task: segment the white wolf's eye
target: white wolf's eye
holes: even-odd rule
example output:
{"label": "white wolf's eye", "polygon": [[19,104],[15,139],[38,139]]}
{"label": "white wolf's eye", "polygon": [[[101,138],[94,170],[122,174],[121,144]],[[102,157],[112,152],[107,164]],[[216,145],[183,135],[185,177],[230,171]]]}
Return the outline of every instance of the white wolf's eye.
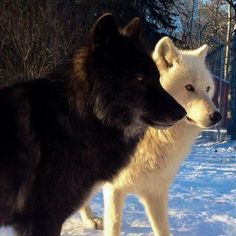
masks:
{"label": "white wolf's eye", "polygon": [[206,89],[206,92],[209,92],[210,91],[210,87],[209,85]]}
{"label": "white wolf's eye", "polygon": [[142,81],[144,79],[144,75],[140,74],[137,75],[137,80],[140,81]]}
{"label": "white wolf's eye", "polygon": [[185,88],[189,91],[194,92],[195,91],[194,87],[190,84],[186,85]]}

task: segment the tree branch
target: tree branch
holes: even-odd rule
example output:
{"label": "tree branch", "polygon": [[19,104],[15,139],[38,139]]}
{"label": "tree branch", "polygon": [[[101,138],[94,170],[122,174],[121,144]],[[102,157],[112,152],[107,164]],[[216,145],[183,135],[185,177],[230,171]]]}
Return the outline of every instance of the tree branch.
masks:
{"label": "tree branch", "polygon": [[236,3],[235,3],[231,0],[226,0],[226,3],[227,1],[229,5],[234,9],[234,10],[236,14]]}

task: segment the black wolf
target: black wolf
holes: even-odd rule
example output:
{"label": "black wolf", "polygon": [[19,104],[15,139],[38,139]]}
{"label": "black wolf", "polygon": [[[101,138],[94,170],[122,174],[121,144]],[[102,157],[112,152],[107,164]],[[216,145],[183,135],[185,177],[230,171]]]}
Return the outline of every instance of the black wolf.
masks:
{"label": "black wolf", "polygon": [[119,32],[111,14],[106,14],[97,21],[93,27],[88,45],[75,53],[72,58],[44,78],[27,82],[19,83],[11,87],[5,88],[0,91],[0,225],[13,225],[18,233],[23,236],[60,236],[61,227],[66,218],[81,206],[90,193],[95,183],[111,179],[117,171],[126,165],[138,142],[143,135],[148,125],[156,127],[168,126],[185,116],[185,110],[169,95],[162,88],[159,82],[159,74],[155,64],[140,40],[140,21],[136,18]]}

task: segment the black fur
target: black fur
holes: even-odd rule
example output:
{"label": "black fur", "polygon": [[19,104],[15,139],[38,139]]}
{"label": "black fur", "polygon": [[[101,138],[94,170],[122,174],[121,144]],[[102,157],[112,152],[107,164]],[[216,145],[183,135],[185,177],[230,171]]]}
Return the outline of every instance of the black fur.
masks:
{"label": "black fur", "polygon": [[161,87],[158,79],[159,74],[155,65],[139,39],[140,31],[140,23],[138,19],[134,19],[126,28],[119,32],[111,15],[107,14],[98,20],[91,32],[91,41],[88,46],[80,50],[66,63],[57,67],[54,71],[45,78],[17,84],[11,87],[5,88],[0,91],[0,204],[0,225],[13,225],[21,236],[60,236],[61,227],[65,219],[78,209],[87,197],[96,182],[111,179],[118,170],[125,166],[137,143],[144,133],[147,125],[159,126],[172,124],[184,116],[185,112]]}

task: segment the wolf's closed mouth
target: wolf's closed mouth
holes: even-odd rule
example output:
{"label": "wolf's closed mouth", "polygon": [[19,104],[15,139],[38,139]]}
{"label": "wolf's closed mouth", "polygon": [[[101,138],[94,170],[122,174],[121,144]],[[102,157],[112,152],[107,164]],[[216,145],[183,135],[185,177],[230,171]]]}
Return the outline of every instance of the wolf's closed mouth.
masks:
{"label": "wolf's closed mouth", "polygon": [[164,123],[153,121],[145,117],[142,117],[142,118],[147,124],[152,126],[155,127],[167,127],[167,128],[172,126],[177,122],[171,122],[171,121],[168,123]]}
{"label": "wolf's closed mouth", "polygon": [[195,121],[188,116],[186,116],[186,119],[191,123],[197,123]]}

